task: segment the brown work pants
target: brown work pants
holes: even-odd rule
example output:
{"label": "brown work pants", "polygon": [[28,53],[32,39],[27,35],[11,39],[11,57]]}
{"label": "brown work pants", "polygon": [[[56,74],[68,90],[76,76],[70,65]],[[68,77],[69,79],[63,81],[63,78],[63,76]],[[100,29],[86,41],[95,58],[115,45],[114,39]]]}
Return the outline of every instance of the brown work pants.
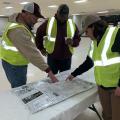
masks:
{"label": "brown work pants", "polygon": [[100,100],[103,110],[103,116],[104,120],[120,120],[120,97],[116,96],[115,95],[115,89],[109,90],[104,89],[100,87],[98,87],[98,91]]}

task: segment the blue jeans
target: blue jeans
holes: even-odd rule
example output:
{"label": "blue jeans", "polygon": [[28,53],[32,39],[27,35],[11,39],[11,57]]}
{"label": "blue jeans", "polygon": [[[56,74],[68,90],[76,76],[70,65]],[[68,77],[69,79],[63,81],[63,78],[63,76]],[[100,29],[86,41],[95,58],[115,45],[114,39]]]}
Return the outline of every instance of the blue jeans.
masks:
{"label": "blue jeans", "polygon": [[12,88],[18,87],[26,84],[27,78],[27,65],[22,66],[18,66],[12,65],[7,62],[3,60],[2,61],[2,65],[3,67],[8,80],[9,80],[10,83]]}

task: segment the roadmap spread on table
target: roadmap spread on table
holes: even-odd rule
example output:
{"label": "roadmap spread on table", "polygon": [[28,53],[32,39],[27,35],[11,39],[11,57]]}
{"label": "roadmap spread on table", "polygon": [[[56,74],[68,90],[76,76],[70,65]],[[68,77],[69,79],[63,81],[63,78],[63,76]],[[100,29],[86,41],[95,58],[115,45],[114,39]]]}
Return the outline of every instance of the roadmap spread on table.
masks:
{"label": "roadmap spread on table", "polygon": [[75,95],[83,92],[87,91],[93,87],[94,87],[94,84],[84,81],[78,78],[73,79],[75,80],[69,81],[65,81],[66,77],[70,74],[67,74],[63,72],[62,74],[57,75],[57,77],[59,80],[59,82],[55,83],[49,83],[49,80],[47,79],[45,80],[32,83],[30,83],[26,85],[16,88],[15,88],[11,91],[16,94],[28,108],[31,112],[32,113],[34,113],[46,108],[50,106],[58,103]]}

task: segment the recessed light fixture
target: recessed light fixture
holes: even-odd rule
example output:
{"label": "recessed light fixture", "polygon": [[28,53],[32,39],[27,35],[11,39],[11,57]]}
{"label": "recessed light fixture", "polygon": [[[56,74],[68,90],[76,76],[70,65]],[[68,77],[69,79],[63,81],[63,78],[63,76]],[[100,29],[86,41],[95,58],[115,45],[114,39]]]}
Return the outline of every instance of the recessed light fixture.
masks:
{"label": "recessed light fixture", "polygon": [[51,8],[57,8],[59,6],[55,5],[51,5],[47,7]]}
{"label": "recessed light fixture", "polygon": [[30,3],[28,2],[22,2],[19,4],[24,5]]}
{"label": "recessed light fixture", "polygon": [[6,16],[4,15],[0,15],[0,17]]}
{"label": "recessed light fixture", "polygon": [[89,1],[87,0],[78,0],[74,1],[74,3],[83,3]]}
{"label": "recessed light fixture", "polygon": [[110,11],[105,10],[107,11],[102,11],[96,12],[100,14],[104,13],[108,13]]}
{"label": "recessed light fixture", "polygon": [[78,13],[79,14],[75,13],[77,14],[72,14],[73,16],[76,15],[81,15]]}
{"label": "recessed light fixture", "polygon": [[5,7],[5,9],[9,9],[14,8],[12,6],[9,6]]}

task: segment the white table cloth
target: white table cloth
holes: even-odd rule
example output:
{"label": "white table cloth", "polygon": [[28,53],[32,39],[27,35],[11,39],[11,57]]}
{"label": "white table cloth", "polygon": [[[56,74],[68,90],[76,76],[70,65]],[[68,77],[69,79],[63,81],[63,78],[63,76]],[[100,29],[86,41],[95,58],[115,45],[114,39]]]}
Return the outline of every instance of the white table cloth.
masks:
{"label": "white table cloth", "polygon": [[70,98],[64,101],[52,106],[45,109],[34,114],[31,114],[27,108],[24,105],[18,97],[13,94],[9,91],[2,93],[0,93],[0,120],[72,120],[76,117],[87,108],[96,101],[97,95],[97,88],[95,87],[88,91],[81,93]]}

